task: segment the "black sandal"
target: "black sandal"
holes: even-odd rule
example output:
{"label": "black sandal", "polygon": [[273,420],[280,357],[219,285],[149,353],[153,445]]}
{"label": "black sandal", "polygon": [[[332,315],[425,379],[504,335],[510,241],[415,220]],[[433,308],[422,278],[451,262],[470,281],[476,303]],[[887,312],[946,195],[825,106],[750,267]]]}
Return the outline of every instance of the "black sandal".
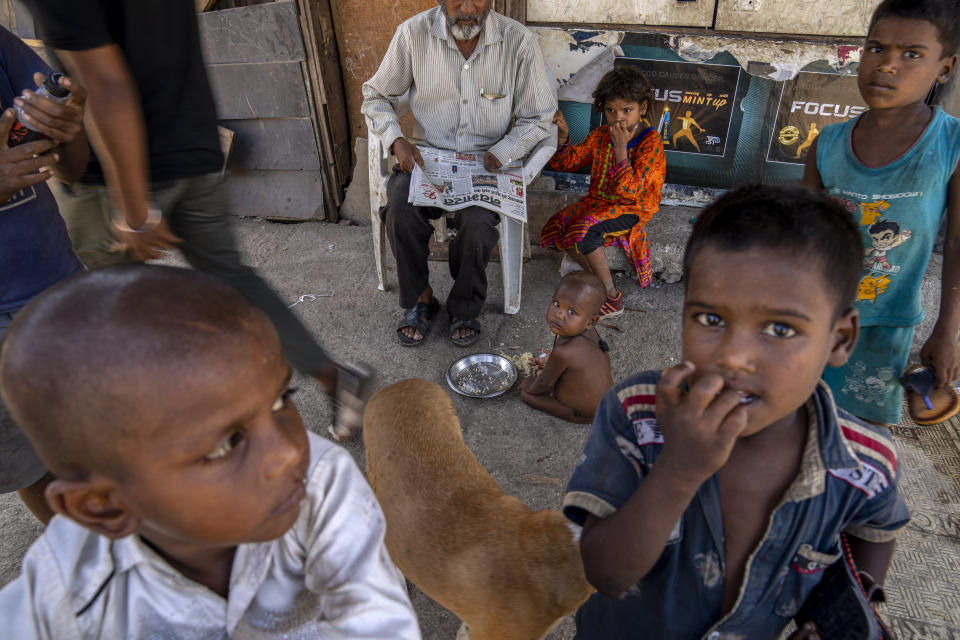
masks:
{"label": "black sandal", "polygon": [[[463,320],[453,320],[450,326],[450,339],[453,344],[462,347],[468,347],[474,344],[480,338],[481,332],[481,327],[480,323],[477,319]],[[454,335],[458,329],[473,329],[474,332],[463,337],[455,339]]]}
{"label": "black sandal", "polygon": [[[419,302],[412,308],[407,311],[398,325],[397,330],[397,336],[400,343],[404,346],[417,346],[425,341],[429,333],[431,321],[439,309],[439,303],[435,298],[429,303]],[[408,328],[413,328],[421,334],[422,338],[418,340],[405,335],[401,329]]]}

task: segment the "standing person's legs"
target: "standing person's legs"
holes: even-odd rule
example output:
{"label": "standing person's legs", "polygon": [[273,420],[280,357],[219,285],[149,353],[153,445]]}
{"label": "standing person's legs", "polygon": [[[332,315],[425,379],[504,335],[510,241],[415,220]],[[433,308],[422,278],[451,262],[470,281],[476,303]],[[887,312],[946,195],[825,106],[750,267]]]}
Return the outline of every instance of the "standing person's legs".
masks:
{"label": "standing person's legs", "polygon": [[830,387],[837,406],[866,421],[887,426],[899,424],[902,414],[904,390],[898,381],[908,362],[915,327],[862,326],[854,351],[843,367],[826,367],[822,377]]}
{"label": "standing person's legs", "polygon": [[400,308],[411,310],[401,320],[398,332],[402,343],[409,345],[423,342],[437,308],[429,281],[428,257],[429,253],[429,241],[434,229],[430,221],[445,213],[439,209],[412,206],[407,201],[411,176],[396,167],[387,184],[387,203],[380,212],[391,248],[396,259]]}
{"label": "standing person's legs", "polygon": [[[44,526],[55,515],[47,503],[44,494],[46,487],[53,478],[39,458],[27,438],[15,423],[0,399],[0,493],[17,491],[22,501]],[[13,317],[12,313],[0,312],[0,342]]]}
{"label": "standing person's legs", "polygon": [[88,268],[93,269],[119,264],[131,263],[136,261],[126,250],[117,249],[112,223],[112,207],[108,190],[105,186],[79,183],[67,185],[52,180],[52,189],[61,214],[66,224],[71,243],[77,255]]}
{"label": "standing person's legs", "polygon": [[189,263],[196,268],[226,280],[269,317],[279,334],[286,358],[300,371],[317,378],[333,394],[337,368],[314,338],[267,283],[250,267],[242,263],[233,232],[233,219],[227,212],[222,180],[218,173],[153,184],[152,194],[154,202],[166,215],[172,232],[184,241],[180,247]]}
{"label": "standing person's legs", "polygon": [[476,325],[455,328],[451,335],[453,342],[465,347],[474,341],[479,334],[479,326],[476,321],[480,314],[486,298],[487,288],[486,268],[493,249],[499,239],[497,227],[499,216],[490,210],[480,207],[469,207],[457,213],[457,233],[450,246],[449,265],[451,275],[454,279],[453,287],[447,301],[447,308],[452,320]]}

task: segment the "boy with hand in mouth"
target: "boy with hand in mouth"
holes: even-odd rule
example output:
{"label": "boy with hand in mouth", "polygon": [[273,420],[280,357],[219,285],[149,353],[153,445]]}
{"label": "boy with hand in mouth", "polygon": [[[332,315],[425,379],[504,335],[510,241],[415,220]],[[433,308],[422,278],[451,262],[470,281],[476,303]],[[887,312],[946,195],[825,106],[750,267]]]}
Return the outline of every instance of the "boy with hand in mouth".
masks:
{"label": "boy with hand in mouth", "polygon": [[541,371],[524,379],[520,386],[522,401],[532,407],[568,421],[590,424],[602,396],[613,386],[608,345],[599,336],[596,327],[606,296],[604,285],[598,277],[584,271],[576,271],[562,278],[555,291],[546,315],[547,323],[555,337],[554,345]]}
{"label": "boy with hand in mouth", "polygon": [[269,319],[232,288],[211,275],[166,267],[129,265],[82,273],[38,296],[14,319],[0,351],[0,395],[54,476],[45,496],[57,515],[27,553],[21,576],[0,591],[0,615],[8,635],[16,638],[253,637],[420,638],[415,616],[383,543],[385,522],[374,496],[352,459],[343,449],[307,431],[291,398],[291,371]]}
{"label": "boy with hand in mouth", "polygon": [[[846,533],[866,588],[883,582],[897,533],[910,517],[896,489],[899,463],[889,435],[838,409],[820,378],[826,364],[841,366],[855,346],[858,331],[857,312],[852,308],[863,252],[855,224],[841,207],[825,197],[802,189],[754,186],[727,193],[703,212],[696,222],[684,256],[683,364],[630,377],[604,395],[583,455],[569,483],[564,501],[564,514],[583,527],[581,549],[587,579],[599,590],[576,613],[579,638],[712,638],[775,638],[797,613],[827,567],[841,557],[840,533]],[[797,636],[813,637],[814,631],[806,626]]]}

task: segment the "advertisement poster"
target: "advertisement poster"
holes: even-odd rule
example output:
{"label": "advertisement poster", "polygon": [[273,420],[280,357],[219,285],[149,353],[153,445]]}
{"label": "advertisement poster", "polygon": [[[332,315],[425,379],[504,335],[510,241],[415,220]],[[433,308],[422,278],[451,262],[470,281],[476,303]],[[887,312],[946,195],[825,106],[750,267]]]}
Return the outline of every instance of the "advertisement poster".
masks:
{"label": "advertisement poster", "polygon": [[807,151],[824,127],[831,124],[844,122],[867,110],[858,90],[856,76],[825,73],[801,72],[792,79],[784,82],[777,111],[776,119],[767,156],[769,162],[804,164]]}
{"label": "advertisement poster", "polygon": [[655,87],[655,102],[647,113],[645,126],[653,126],[660,134],[666,151],[718,156],[724,156],[741,69],[736,65],[721,65],[633,58],[617,58],[617,64],[633,64],[642,70]]}

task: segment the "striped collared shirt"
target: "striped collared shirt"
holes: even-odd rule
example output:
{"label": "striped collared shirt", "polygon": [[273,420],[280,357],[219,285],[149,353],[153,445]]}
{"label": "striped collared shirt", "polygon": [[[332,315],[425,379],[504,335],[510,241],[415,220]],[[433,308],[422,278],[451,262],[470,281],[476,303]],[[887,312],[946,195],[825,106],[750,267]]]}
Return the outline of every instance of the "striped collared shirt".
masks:
{"label": "striped collared shirt", "polygon": [[502,164],[522,158],[540,141],[551,134],[550,127],[557,105],[536,36],[518,22],[491,11],[486,19],[475,50],[466,61],[448,33],[442,5],[410,18],[400,25],[376,74],[364,84],[362,112],[368,117],[371,130],[380,137],[386,148],[403,135],[398,120],[397,107],[409,89],[409,104],[416,121],[412,142],[455,151],[490,151]]}

